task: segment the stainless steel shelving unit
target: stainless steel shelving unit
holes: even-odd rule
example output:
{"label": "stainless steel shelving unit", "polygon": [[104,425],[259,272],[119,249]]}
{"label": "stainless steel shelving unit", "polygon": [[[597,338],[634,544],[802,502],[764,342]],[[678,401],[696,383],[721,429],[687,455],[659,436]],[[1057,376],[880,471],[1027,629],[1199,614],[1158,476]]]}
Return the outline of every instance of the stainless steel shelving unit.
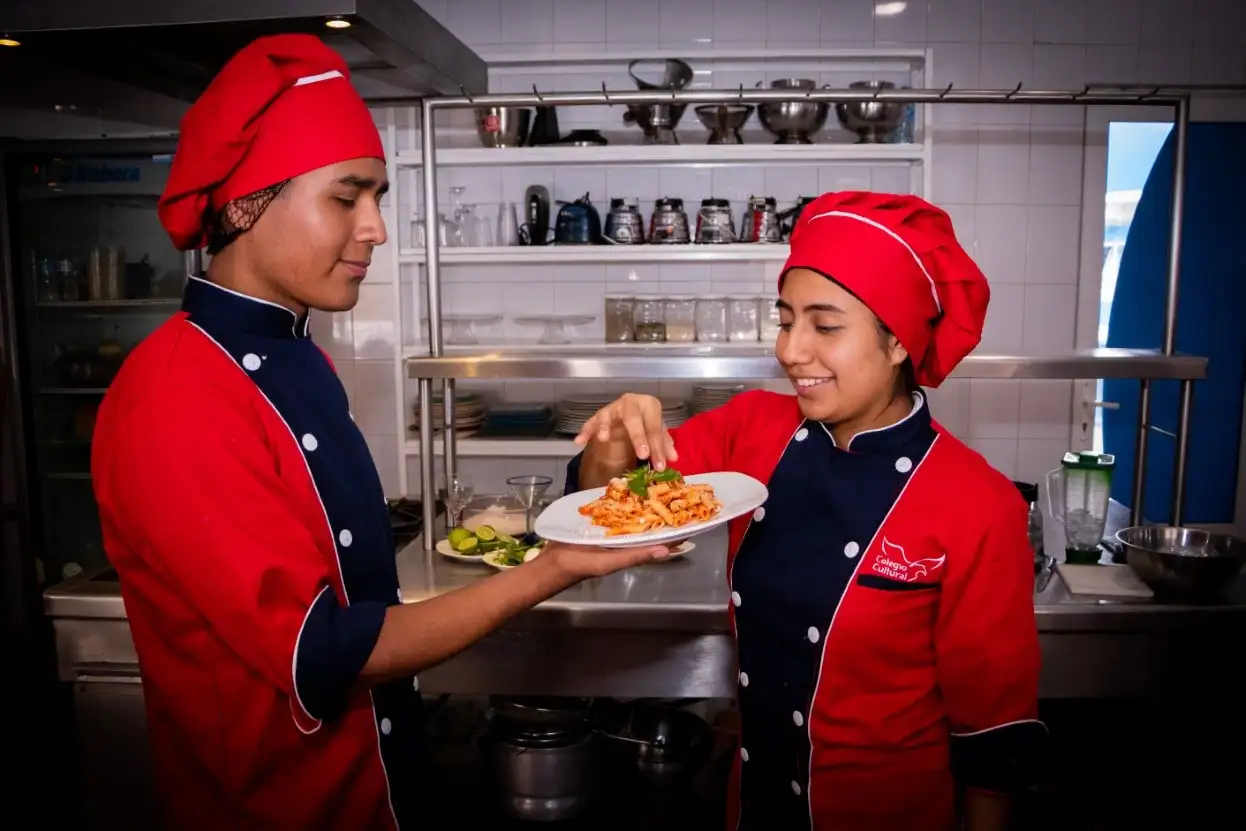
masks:
{"label": "stainless steel shelving unit", "polygon": [[[431,412],[434,380],[444,385],[444,469],[447,479],[455,473],[454,386],[457,379],[619,379],[752,380],[782,377],[769,348],[720,350],[697,345],[686,350],[576,347],[557,351],[487,350],[446,354],[442,333],[440,255],[436,223],[437,163],[435,124],[437,110],[493,106],[581,106],[585,105],[736,102],[754,104],[793,99],[791,92],[764,90],[609,91],[603,87],[600,91],[518,94],[427,98],[422,101],[422,164],[426,247],[424,253],[428,323],[428,355],[407,358],[408,377],[419,380],[419,439],[422,494],[435,492],[434,437]],[[944,89],[870,91],[822,89],[805,93],[807,99],[832,103],[875,100],[923,104],[1016,104],[1062,106],[1121,106],[1166,107],[1174,110],[1175,161],[1163,344],[1156,350],[1099,349],[1052,356],[972,355],[959,366],[954,377],[989,379],[1137,379],[1141,380],[1131,523],[1139,524],[1145,493],[1146,455],[1150,431],[1159,430],[1150,423],[1151,381],[1178,380],[1181,403],[1176,431],[1172,497],[1172,523],[1182,523],[1193,382],[1206,376],[1207,359],[1175,353],[1190,97],[1188,91],[1170,91],[1164,88],[1053,90],[956,90],[950,85]],[[434,500],[424,499],[424,528],[434,528]],[[425,549],[431,551],[437,534],[423,534]]]}

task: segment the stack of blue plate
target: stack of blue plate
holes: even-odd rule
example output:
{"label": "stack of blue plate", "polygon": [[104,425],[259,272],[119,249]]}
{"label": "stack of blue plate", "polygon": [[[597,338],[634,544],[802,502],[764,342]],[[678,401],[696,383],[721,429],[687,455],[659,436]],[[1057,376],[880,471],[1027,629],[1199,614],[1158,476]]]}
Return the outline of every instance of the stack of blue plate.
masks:
{"label": "stack of blue plate", "polygon": [[553,412],[549,406],[541,404],[524,404],[515,403],[496,405],[486,411],[482,434],[493,437],[544,437],[549,435],[552,426]]}

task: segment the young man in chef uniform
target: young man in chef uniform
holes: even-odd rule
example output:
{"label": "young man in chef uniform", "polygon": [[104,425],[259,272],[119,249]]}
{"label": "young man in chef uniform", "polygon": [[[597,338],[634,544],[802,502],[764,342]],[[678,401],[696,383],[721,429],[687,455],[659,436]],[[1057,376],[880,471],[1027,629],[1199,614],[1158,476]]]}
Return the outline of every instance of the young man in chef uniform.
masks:
{"label": "young man in chef uniform", "polygon": [[934,422],[920,385],[937,386],[979,342],[989,299],[987,280],[956,241],[947,213],[914,196],[849,192],[825,194],[803,209],[779,285],[781,328],[774,351],[796,394],[746,393],[668,433],[663,427],[661,403],[649,396],[625,395],[592,418],[578,439],[588,447],[569,467],[568,489],[595,487],[644,459],[691,474],[733,469],[768,483],[769,499],[755,513],[731,522],[729,549],[730,612],[739,657],[738,696],[742,730],[731,797],[730,827],[755,831],[1001,831],[1008,826],[1009,793],[1025,785],[1047,731],[1036,718],[1039,659],[1026,507],[1011,482]]}
{"label": "young man in chef uniform", "polygon": [[328,360],[308,336],[308,310],[347,311],[355,305],[374,247],[387,241],[378,203],[388,184],[380,136],[340,57],[313,36],[284,35],[260,39],[235,55],[187,114],[158,216],[177,247],[214,251],[207,280],[190,279],[181,311],[132,352],[103,402],[94,436],[92,470],[107,552],[118,573],[144,681],[149,731],[170,828],[245,831],[424,828],[427,822],[427,766],[417,672],[461,651],[519,612],[583,579],[668,555],[665,549],[604,550],[551,544],[531,563],[419,604],[401,605],[386,498],[364,438],[353,423],[345,393]]}

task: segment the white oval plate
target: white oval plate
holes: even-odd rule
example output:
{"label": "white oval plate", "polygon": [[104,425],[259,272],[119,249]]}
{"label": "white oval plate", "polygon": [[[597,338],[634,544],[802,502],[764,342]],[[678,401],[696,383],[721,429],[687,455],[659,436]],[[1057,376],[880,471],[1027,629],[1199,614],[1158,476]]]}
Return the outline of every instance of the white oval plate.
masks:
{"label": "white oval plate", "polygon": [[545,540],[610,547],[626,547],[689,538],[714,529],[737,517],[750,513],[763,504],[769,496],[766,486],[752,477],[736,472],[718,472],[685,477],[689,484],[709,484],[723,507],[718,514],[706,521],[670,528],[665,527],[641,534],[606,536],[606,529],[593,525],[589,518],[579,514],[579,508],[602,496],[606,489],[602,487],[566,495],[548,507],[536,518],[534,531]]}
{"label": "white oval plate", "polygon": [[475,563],[479,563],[483,562],[486,555],[468,555],[462,554],[454,550],[447,539],[442,539],[436,543],[435,550],[443,556],[449,559],[462,562]]}
{"label": "white oval plate", "polygon": [[[653,561],[654,566],[662,563],[677,559],[687,554],[696,548],[696,544],[690,541],[688,541],[673,549],[669,557],[662,560],[657,560]],[[508,570],[517,566],[507,565],[498,562],[496,556],[499,552],[490,552],[477,559],[494,568],[500,570]]]}

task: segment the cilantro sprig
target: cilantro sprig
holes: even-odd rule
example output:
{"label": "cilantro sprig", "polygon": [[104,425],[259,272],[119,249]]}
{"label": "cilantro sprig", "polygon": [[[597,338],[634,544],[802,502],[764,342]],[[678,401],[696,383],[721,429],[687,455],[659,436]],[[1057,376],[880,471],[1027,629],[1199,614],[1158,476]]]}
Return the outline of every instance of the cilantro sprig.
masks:
{"label": "cilantro sprig", "polygon": [[649,485],[658,483],[679,481],[682,477],[679,471],[670,468],[660,471],[656,471],[646,465],[624,474],[629,490],[643,499],[647,498]]}

